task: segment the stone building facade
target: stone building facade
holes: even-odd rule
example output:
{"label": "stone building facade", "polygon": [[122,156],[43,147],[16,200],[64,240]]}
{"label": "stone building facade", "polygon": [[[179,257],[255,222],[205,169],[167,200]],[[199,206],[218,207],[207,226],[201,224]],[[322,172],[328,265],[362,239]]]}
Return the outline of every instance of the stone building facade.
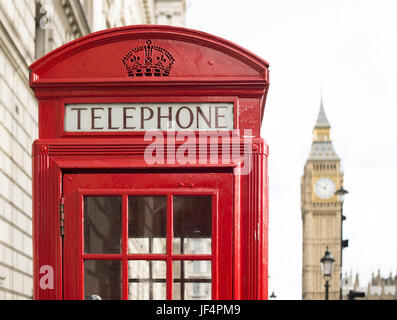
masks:
{"label": "stone building facade", "polygon": [[330,136],[330,126],[321,100],[319,114],[313,132],[313,139],[311,151],[304,167],[304,173],[301,180],[301,199],[303,248],[302,261],[302,300],[323,300],[325,296],[324,280],[321,269],[320,260],[323,256],[327,247],[335,260],[332,277],[330,283],[329,299],[334,300],[340,298],[340,276],[341,254],[341,204],[334,192],[340,188],[343,182],[343,175],[340,164],[340,159],[334,150]]}
{"label": "stone building facade", "polygon": [[31,147],[33,140],[38,137],[38,117],[37,102],[28,85],[29,65],[34,61],[55,48],[67,42],[98,30],[132,24],[165,24],[179,26],[185,26],[185,0],[20,0],[14,1],[0,0],[0,299],[30,299],[32,295],[32,210]]}
{"label": "stone building facade", "polygon": [[366,287],[360,287],[359,275],[357,273],[354,278],[352,272],[348,275],[346,273],[342,281],[343,285],[343,295],[344,299],[348,299],[349,291],[352,290],[356,292],[364,292],[366,297],[360,298],[354,298],[357,300],[397,300],[397,273],[393,276],[391,271],[388,277],[382,277],[379,269],[377,275],[373,273],[370,281]]}

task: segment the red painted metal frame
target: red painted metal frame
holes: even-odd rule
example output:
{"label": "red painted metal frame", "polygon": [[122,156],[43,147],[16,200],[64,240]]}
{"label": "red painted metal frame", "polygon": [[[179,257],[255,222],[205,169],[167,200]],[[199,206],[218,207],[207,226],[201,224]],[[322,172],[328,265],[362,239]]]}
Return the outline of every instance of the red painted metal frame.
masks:
{"label": "red painted metal frame", "polygon": [[[63,173],[78,168],[84,171],[91,169],[101,170],[108,169],[131,169],[142,168],[142,165],[132,165],[131,159],[117,155],[106,155],[115,162],[103,160],[91,155],[89,149],[84,153],[78,151],[78,146],[68,145],[68,152],[62,153],[66,146],[61,143],[62,149],[58,150],[56,144],[41,144],[45,141],[35,143],[34,159],[36,170],[40,177],[34,191],[36,216],[34,228],[35,238],[40,244],[35,243],[35,249],[39,253],[34,260],[34,267],[38,270],[42,264],[54,266],[56,290],[41,290],[37,282],[35,286],[35,297],[42,299],[63,299],[62,284],[62,239],[59,233],[59,218],[58,211],[62,185],[61,181]],[[260,145],[253,157],[253,170],[248,176],[233,175],[233,186],[234,208],[233,231],[235,244],[233,258],[233,299],[266,299],[266,278],[257,276],[262,274],[267,275],[267,233],[263,230],[267,228],[267,217],[263,215],[267,207],[266,195],[267,189],[261,176],[264,146],[260,140],[255,140],[253,145]],[[179,165],[169,165],[156,168],[180,170]],[[81,236],[77,233],[74,237],[77,245],[81,248]],[[64,283],[65,291],[67,286],[79,287],[77,283]],[[202,170],[203,166],[184,167],[184,169],[198,169]],[[224,166],[212,167],[213,171],[228,168]],[[59,154],[50,156],[47,149]],[[103,152],[104,146],[96,146]],[[124,144],[124,148],[133,147]],[[234,170],[238,167],[228,167]],[[164,189],[157,191],[164,193]],[[79,203],[77,196],[75,203]],[[66,221],[71,218],[66,216]],[[81,212],[83,208],[78,208]],[[120,192],[116,190],[112,192]],[[39,221],[41,225],[37,225]]]}
{"label": "red painted metal frame", "polygon": [[[218,228],[219,210],[224,211],[222,215],[223,219],[230,219],[223,221],[223,228],[232,224],[232,203],[226,207],[227,199],[232,199],[232,194],[229,194],[230,190],[224,190],[221,186],[226,183],[227,179],[221,177],[226,173],[214,175],[200,173],[200,179],[191,179],[194,174],[189,174],[190,181],[184,180],[183,174],[167,174],[168,180],[172,175],[182,183],[187,184],[193,180],[197,184],[204,180],[207,185],[213,180],[213,188],[152,188],[153,184],[146,180],[158,179],[155,174],[145,174],[145,181],[140,181],[136,183],[140,187],[132,189],[114,189],[111,184],[106,190],[101,184],[101,190],[96,187],[103,174],[64,174],[65,214],[68,218],[65,227],[65,241],[64,253],[66,265],[81,265],[78,274],[67,272],[70,270],[64,270],[64,278],[68,283],[74,279],[81,279],[77,287],[70,287],[64,295],[64,299],[80,299],[84,297],[83,292],[84,274],[82,264],[83,260],[122,260],[122,266],[123,300],[128,298],[128,289],[125,285],[128,277],[127,268],[127,260],[160,260],[167,261],[167,286],[168,298],[172,300],[172,291],[169,284],[172,278],[172,260],[212,260],[213,287],[212,294],[214,300],[220,296],[224,299],[231,299],[232,293],[230,289],[219,292],[219,277],[222,277],[222,286],[226,288],[232,286],[232,274],[226,270],[232,268],[231,264],[232,258],[232,245],[229,250],[223,248],[221,255],[230,255],[219,258],[218,242],[232,242],[232,230],[225,230],[220,234]],[[212,223],[212,254],[174,254],[172,250],[173,219],[172,212],[172,198],[176,195],[212,195],[213,206]],[[166,254],[129,254],[126,246],[128,238],[127,199],[129,195],[167,196],[167,249]],[[119,195],[123,198],[122,207],[122,252],[118,254],[84,254],[84,247],[82,242],[84,238],[83,215],[83,196],[92,196],[111,195]],[[78,180],[81,175],[90,180],[90,189],[76,189],[80,184],[75,181],[71,184],[72,179]],[[124,179],[134,180],[134,174],[117,174],[117,181]],[[219,193],[223,194],[223,206],[219,209]],[[222,264],[223,273],[218,272],[219,264]],[[75,213],[76,202],[78,205],[76,217],[72,217]],[[77,203],[73,194],[77,195]],[[76,236],[80,238],[77,242]],[[143,185],[148,186],[143,189]],[[229,183],[232,184],[232,178]]]}
{"label": "red painted metal frame", "polygon": [[[63,132],[63,109],[65,103],[126,102],[233,102],[235,127],[241,130],[251,129],[253,137],[249,148],[252,171],[246,175],[233,174],[233,228],[233,278],[232,299],[267,299],[268,238],[268,188],[267,165],[268,147],[260,136],[260,131],[269,82],[268,63],[239,46],[217,37],[189,29],[161,26],[132,26],[98,32],[76,40],[57,49],[31,65],[30,85],[39,101],[39,139],[33,144],[33,229],[34,299],[63,299],[65,290],[78,283],[63,283],[63,269],[78,267],[63,265],[63,240],[60,235],[59,206],[63,193],[62,179],[65,173],[132,172],[138,170],[183,172],[187,170],[194,172],[222,172],[233,170],[237,172],[242,163],[195,165],[181,165],[169,163],[149,165],[143,159],[144,151],[149,142],[143,141],[141,133],[92,133],[72,134]],[[153,77],[129,78],[120,62],[125,53],[135,47],[143,44],[148,39],[172,52],[176,61],[169,77]],[[40,268],[43,264],[54,267],[54,290],[40,289]],[[205,149],[208,159],[215,151],[218,158],[222,157],[220,148],[216,151]],[[196,149],[199,153],[201,141],[197,140]],[[242,140],[240,150],[247,150]],[[172,265],[166,272],[172,274]],[[80,240],[76,234],[76,246]],[[218,275],[223,270],[214,270]],[[79,198],[76,192],[76,205]],[[123,287],[124,297],[127,289]],[[168,206],[173,206],[169,199]]]}

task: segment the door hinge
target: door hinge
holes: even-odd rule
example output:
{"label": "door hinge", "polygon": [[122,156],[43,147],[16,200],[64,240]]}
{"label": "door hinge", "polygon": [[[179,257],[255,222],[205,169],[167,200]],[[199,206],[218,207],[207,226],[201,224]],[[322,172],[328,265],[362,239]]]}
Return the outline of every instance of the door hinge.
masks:
{"label": "door hinge", "polygon": [[60,206],[59,210],[60,216],[60,234],[63,238],[64,234],[64,221],[65,217],[64,210],[64,200],[63,196],[60,200]]}

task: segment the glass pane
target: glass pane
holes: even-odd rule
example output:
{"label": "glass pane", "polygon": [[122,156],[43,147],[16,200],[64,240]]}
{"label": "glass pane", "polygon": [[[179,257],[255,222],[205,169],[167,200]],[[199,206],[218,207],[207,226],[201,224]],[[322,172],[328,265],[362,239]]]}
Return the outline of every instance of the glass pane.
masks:
{"label": "glass pane", "polygon": [[173,261],[173,300],[208,300],[212,298],[211,267],[211,261],[206,261],[197,260],[193,261]]}
{"label": "glass pane", "polygon": [[181,284],[174,281],[173,286],[173,300],[182,300],[181,295]]}
{"label": "glass pane", "polygon": [[129,300],[166,300],[166,261],[149,261],[133,260],[128,262],[129,296]]}
{"label": "glass pane", "polygon": [[86,196],[84,199],[84,252],[91,254],[115,254],[120,253],[121,243],[121,213],[122,201],[120,196]]}
{"label": "glass pane", "polygon": [[84,263],[84,296],[86,300],[121,300],[121,261],[107,260],[86,260]]}
{"label": "glass pane", "polygon": [[174,228],[173,253],[178,254],[211,254],[212,220],[212,196],[174,196],[173,207]]}
{"label": "glass pane", "polygon": [[208,283],[197,282],[193,283],[187,283],[185,286],[185,300],[211,300],[212,293],[211,292],[212,288],[211,283]]}
{"label": "glass pane", "polygon": [[128,252],[141,254],[154,253],[160,254],[166,252],[166,222],[167,202],[166,197],[160,196],[130,196],[128,201],[129,205],[129,229]]}

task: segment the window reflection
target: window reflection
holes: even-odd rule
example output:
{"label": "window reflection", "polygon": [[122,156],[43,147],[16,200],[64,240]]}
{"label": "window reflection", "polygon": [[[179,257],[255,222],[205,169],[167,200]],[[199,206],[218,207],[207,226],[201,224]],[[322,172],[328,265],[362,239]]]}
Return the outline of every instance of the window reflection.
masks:
{"label": "window reflection", "polygon": [[208,300],[212,298],[211,269],[211,261],[206,261],[197,260],[193,261],[173,261],[173,300]]}
{"label": "window reflection", "polygon": [[84,263],[84,295],[86,300],[121,300],[121,261],[105,260],[86,260]]}
{"label": "window reflection", "polygon": [[174,196],[173,206],[174,208],[174,229],[173,252],[177,254],[211,254],[212,221],[212,196]]}
{"label": "window reflection", "polygon": [[129,219],[128,252],[137,254],[152,253],[162,254],[166,252],[166,216],[167,204],[166,197],[156,196],[130,196],[128,200],[129,212]]}
{"label": "window reflection", "polygon": [[128,262],[129,300],[162,300],[166,299],[166,261],[149,261],[136,260]]}
{"label": "window reflection", "polygon": [[84,252],[90,254],[115,254],[120,253],[121,243],[121,196],[86,196],[84,199]]}
{"label": "window reflection", "polygon": [[[212,254],[212,196],[173,196],[173,219],[174,223],[173,254]],[[167,196],[128,196],[128,254],[166,254],[167,217]],[[121,254],[121,220],[122,200],[121,196],[85,196],[84,201],[84,253],[89,254],[105,254],[110,253]],[[166,260],[128,260],[128,267],[128,286],[128,300],[153,300],[166,299],[167,293],[166,275],[167,267]],[[205,260],[170,261],[173,265],[173,299],[178,300],[191,300],[212,299],[212,280],[211,261]],[[121,260],[85,260],[84,265],[84,293],[85,299],[121,299]],[[147,257],[152,259],[157,257]]]}

